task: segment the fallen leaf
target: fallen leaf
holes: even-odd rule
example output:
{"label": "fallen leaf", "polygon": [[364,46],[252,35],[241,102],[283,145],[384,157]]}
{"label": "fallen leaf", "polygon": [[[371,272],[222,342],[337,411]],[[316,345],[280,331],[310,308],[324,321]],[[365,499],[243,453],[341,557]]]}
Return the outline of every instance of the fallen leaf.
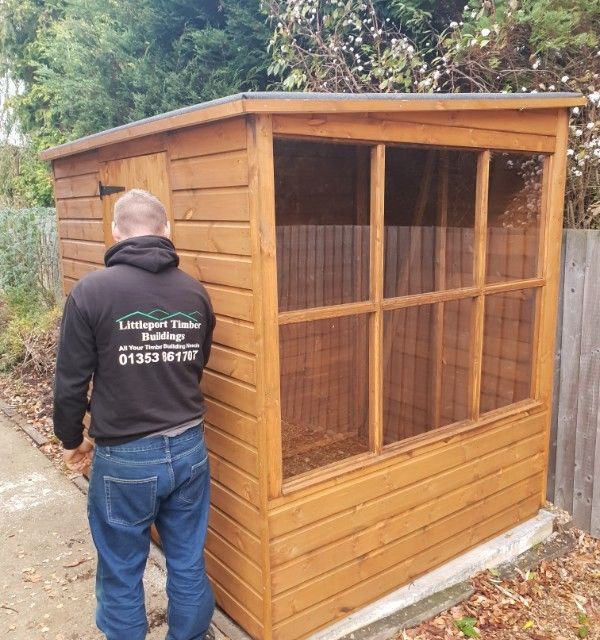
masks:
{"label": "fallen leaf", "polygon": [[534,621],[530,619],[523,625],[522,629],[525,630],[532,628],[534,625]]}

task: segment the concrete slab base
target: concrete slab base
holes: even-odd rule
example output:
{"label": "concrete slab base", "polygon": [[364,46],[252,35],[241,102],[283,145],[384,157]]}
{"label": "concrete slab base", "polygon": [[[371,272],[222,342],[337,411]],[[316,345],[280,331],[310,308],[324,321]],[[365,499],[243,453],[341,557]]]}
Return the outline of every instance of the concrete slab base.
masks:
{"label": "concrete slab base", "polygon": [[411,628],[462,602],[471,596],[474,591],[470,581],[464,581],[432,595],[393,614],[361,628],[343,637],[349,640],[387,640],[397,635],[400,630]]}
{"label": "concrete slab base", "polygon": [[[445,606],[443,597],[438,604],[444,608],[430,608],[428,615],[413,623],[398,613],[413,605],[466,580],[477,572],[509,562],[529,549],[544,541],[552,534],[554,518],[553,514],[545,510],[540,510],[537,516],[494,538],[434,570],[392,593],[336,623],[310,636],[309,640],[356,640],[363,638],[386,640],[393,637],[404,628],[408,628],[452,606],[453,602]],[[374,635],[363,635],[369,632],[368,627],[377,627]]]}

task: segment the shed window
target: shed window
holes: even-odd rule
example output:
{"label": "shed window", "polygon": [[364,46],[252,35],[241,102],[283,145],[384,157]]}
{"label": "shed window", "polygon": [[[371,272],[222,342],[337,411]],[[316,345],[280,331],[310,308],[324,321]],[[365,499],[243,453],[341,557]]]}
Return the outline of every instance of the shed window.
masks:
{"label": "shed window", "polygon": [[383,356],[383,443],[388,444],[405,439],[470,417],[468,397],[470,364],[470,352],[473,302],[470,298],[431,305],[426,304],[384,312]]}
{"label": "shed window", "polygon": [[531,278],[537,276],[538,252],[543,172],[543,156],[496,152],[491,154],[490,167],[488,209],[487,281],[491,283],[517,279]]}
{"label": "shed window", "polygon": [[530,397],[536,294],[535,288],[490,295],[486,296],[485,306],[482,376],[481,381],[481,411],[484,412],[502,407]]}
{"label": "shed window", "polygon": [[538,292],[544,281],[537,272],[541,231],[545,157],[538,155],[401,145],[363,145],[329,141],[277,139],[274,145],[276,246],[280,332],[279,336],[282,466],[285,479],[364,453],[374,453],[450,425],[476,423],[481,415],[532,397]]}
{"label": "shed window", "polygon": [[367,316],[361,315],[284,325],[280,330],[280,361],[283,444],[283,472],[285,478],[369,450],[368,420],[368,386],[366,376],[368,365],[368,335]]}
{"label": "shed window", "polygon": [[384,296],[395,297],[469,286],[473,285],[473,242],[475,211],[475,194],[477,154],[473,152],[420,148],[388,147],[386,154],[385,197],[385,263]]}
{"label": "shed window", "polygon": [[279,311],[302,309],[366,300],[369,295],[369,147],[354,145],[290,141],[275,141],[275,179],[278,285]]}

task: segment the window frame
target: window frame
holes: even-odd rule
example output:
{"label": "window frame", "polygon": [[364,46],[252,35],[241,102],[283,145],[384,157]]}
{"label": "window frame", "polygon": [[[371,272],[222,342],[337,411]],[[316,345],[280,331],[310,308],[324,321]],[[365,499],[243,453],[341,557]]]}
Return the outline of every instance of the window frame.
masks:
{"label": "window frame", "polygon": [[[490,159],[496,148],[467,148],[477,154],[473,264],[473,286],[388,298],[384,298],[384,238],[385,168],[386,148],[399,142],[376,142],[365,140],[341,140],[324,136],[305,136],[274,134],[272,138],[337,143],[363,144],[370,147],[370,235],[369,300],[281,312],[276,308],[277,334],[281,325],[332,318],[366,314],[369,322],[368,403],[370,451],[285,479],[281,475],[282,449],[270,453],[279,457],[279,487],[275,494],[285,496],[328,481],[350,471],[384,461],[389,458],[425,445],[432,445],[453,435],[477,429],[483,426],[521,413],[540,409],[542,405],[539,383],[540,331],[542,307],[547,280],[547,255],[550,178],[554,154],[526,149],[510,151],[515,154],[543,156],[542,196],[540,206],[538,249],[535,277],[501,282],[486,283],[488,228],[487,224]],[[385,311],[466,298],[473,300],[469,378],[469,418],[383,446],[383,316]],[[535,306],[532,352],[530,398],[483,413],[480,406],[485,307],[485,297],[490,294],[534,288],[537,292]],[[401,146],[467,150],[463,148],[410,142]],[[276,428],[281,442],[281,411],[279,402]],[[276,390],[280,393],[280,379]]]}

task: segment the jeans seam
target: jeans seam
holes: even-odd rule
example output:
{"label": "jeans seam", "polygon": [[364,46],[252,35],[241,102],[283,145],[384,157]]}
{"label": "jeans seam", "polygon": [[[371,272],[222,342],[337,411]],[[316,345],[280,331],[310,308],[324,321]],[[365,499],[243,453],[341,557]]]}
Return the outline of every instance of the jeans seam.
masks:
{"label": "jeans seam", "polygon": [[114,457],[114,451],[112,456],[106,456],[100,451],[96,451],[95,454],[104,459],[116,464],[140,466],[152,464],[163,464],[169,461],[174,461],[191,454],[195,452],[205,445],[204,439],[196,445],[196,446],[168,459],[165,457],[160,459],[139,461],[118,459]]}

